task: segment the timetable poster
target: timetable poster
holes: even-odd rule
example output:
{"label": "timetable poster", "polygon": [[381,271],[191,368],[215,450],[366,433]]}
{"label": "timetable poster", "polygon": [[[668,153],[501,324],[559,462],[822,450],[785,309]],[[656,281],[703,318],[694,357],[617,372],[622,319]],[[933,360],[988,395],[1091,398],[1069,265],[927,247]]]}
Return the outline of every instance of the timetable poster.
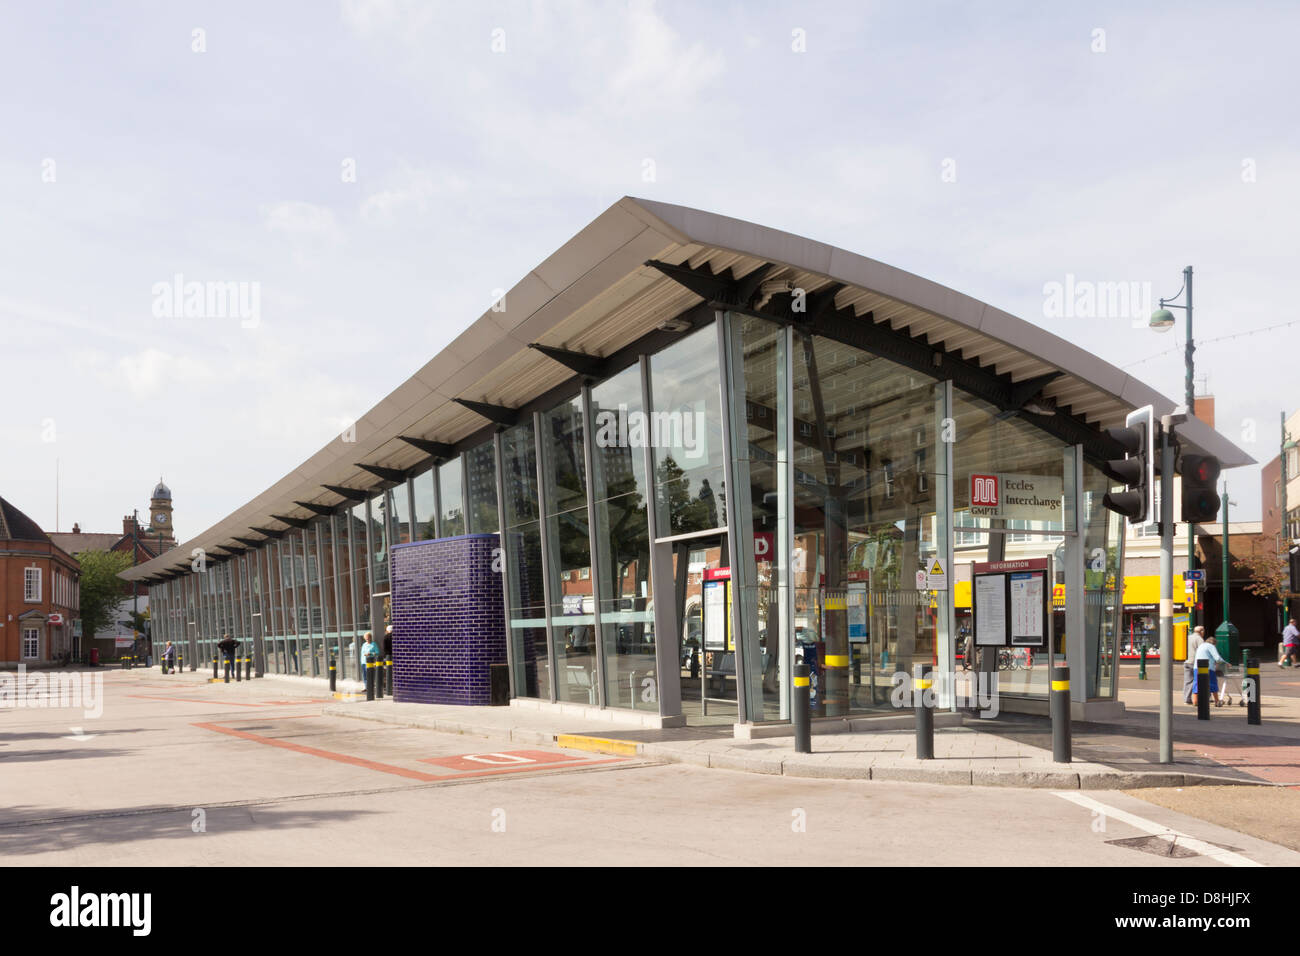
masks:
{"label": "timetable poster", "polygon": [[1041,646],[1045,637],[1045,574],[1035,571],[1025,571],[1010,574],[1010,583],[1011,645],[1016,646]]}
{"label": "timetable poster", "polygon": [[1006,598],[1006,574],[980,574],[974,576],[974,604],[975,638],[977,645],[1003,646],[1007,644]]}

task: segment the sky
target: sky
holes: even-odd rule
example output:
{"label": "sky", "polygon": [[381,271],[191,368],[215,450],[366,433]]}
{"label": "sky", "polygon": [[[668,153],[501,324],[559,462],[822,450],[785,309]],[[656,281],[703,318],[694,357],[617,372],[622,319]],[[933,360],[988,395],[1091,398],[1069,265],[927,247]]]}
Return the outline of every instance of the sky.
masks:
{"label": "sky", "polygon": [[[955,288],[1065,337],[1182,401],[1184,316],[1164,335],[1145,327],[1158,298],[1178,295],[1184,266],[1193,265],[1197,377],[1217,399],[1216,427],[1261,463],[1277,455],[1280,414],[1300,407],[1295,316],[1300,179],[1296,5],[956,3],[523,2],[423,3],[377,0],[266,3],[6,3],[0,46],[0,493],[48,530],[114,531],[163,476],[173,493],[178,538],[192,537],[281,479],[411,375],[537,264],[624,194],[702,208],[837,245]],[[167,297],[176,282],[235,283],[244,307],[196,317]],[[1226,471],[1235,521],[1260,518],[1258,466]]]}

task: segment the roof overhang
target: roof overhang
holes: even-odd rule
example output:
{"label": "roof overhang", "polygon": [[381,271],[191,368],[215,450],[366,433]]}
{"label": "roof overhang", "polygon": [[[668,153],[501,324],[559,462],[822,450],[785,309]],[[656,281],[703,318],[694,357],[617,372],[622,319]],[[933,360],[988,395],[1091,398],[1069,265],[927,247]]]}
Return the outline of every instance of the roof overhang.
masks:
{"label": "roof overhang", "polygon": [[[847,313],[965,363],[1031,389],[1088,429],[1122,425],[1127,412],[1150,403],[1158,416],[1173,411],[1175,403],[1140,381],[1081,348],[1022,319],[929,280],[854,253],[757,224],[680,206],[625,196],[534,269],[428,363],[379,402],[351,428],[231,514],[170,552],[122,573],[129,580],[180,573],[173,565],[195,548],[224,548],[269,522],[311,518],[323,508],[346,505],[345,490],[381,488],[377,475],[407,474],[503,427],[508,415],[587,376],[634,344],[673,334],[664,324],[711,299],[663,271],[665,265],[743,280],[746,276],[787,279],[842,315]],[[1226,469],[1251,464],[1254,459],[1203,422],[1192,419],[1179,428],[1184,450],[1215,455]]]}

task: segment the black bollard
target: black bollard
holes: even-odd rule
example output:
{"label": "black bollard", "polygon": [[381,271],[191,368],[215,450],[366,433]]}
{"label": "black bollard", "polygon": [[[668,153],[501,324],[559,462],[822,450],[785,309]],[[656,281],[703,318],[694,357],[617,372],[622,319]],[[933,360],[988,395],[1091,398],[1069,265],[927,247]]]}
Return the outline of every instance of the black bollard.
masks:
{"label": "black bollard", "polygon": [[251,680],[253,676],[252,671],[253,658],[252,658],[251,654],[245,658],[245,680]]}
{"label": "black bollard", "polygon": [[388,696],[392,697],[394,693],[393,686],[394,675],[393,674],[393,662],[390,656],[385,662],[385,673],[387,680],[387,690]]}
{"label": "black bollard", "polygon": [[382,699],[385,695],[385,679],[384,662],[382,658],[378,658],[375,662],[374,682],[375,686],[375,699]]}
{"label": "black bollard", "polygon": [[365,686],[366,696],[367,701],[372,701],[375,699],[374,676],[374,655],[372,654],[366,656]]}
{"label": "black bollard", "polygon": [[336,659],[332,653],[329,659],[329,686],[332,693],[336,691]]}
{"label": "black bollard", "polygon": [[1198,658],[1196,662],[1197,670],[1196,684],[1197,704],[1197,720],[1210,720],[1209,662],[1208,658]]}
{"label": "black bollard", "polygon": [[1242,692],[1246,702],[1247,710],[1247,724],[1252,725],[1261,725],[1260,667],[1258,659],[1248,659],[1246,667],[1246,678],[1243,682]]}
{"label": "black bollard", "polygon": [[1069,670],[1068,666],[1057,666],[1052,668],[1050,690],[1050,711],[1052,726],[1053,752],[1053,761],[1059,763],[1070,763],[1072,759],[1072,748]]}
{"label": "black bollard", "polygon": [[811,714],[810,699],[811,691],[808,665],[800,663],[795,665],[792,710],[796,753],[811,753]]}
{"label": "black bollard", "polygon": [[232,668],[230,658],[225,658],[223,662],[224,665],[223,670],[224,682],[228,684],[231,679],[231,670]]}
{"label": "black bollard", "polygon": [[213,680],[218,679],[219,675],[219,658],[214,654],[212,665],[213,663]]}
{"label": "black bollard", "polygon": [[913,696],[916,719],[916,759],[934,759],[934,726],[932,701],[933,697],[931,672],[933,667],[929,664],[916,664],[914,670]]}
{"label": "black bollard", "polygon": [[183,666],[183,653],[178,652],[177,658],[179,670],[183,674],[184,669]]}

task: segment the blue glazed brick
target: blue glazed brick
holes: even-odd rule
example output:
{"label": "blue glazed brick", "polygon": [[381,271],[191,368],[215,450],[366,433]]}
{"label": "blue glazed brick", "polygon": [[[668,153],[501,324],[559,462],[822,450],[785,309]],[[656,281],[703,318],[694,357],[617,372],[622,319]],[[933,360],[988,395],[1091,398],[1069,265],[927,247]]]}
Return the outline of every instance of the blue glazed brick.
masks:
{"label": "blue glazed brick", "polygon": [[507,663],[501,575],[491,569],[499,538],[494,534],[477,534],[441,539],[393,545],[391,574],[394,675],[394,696],[397,701],[439,704],[485,705],[490,703],[490,665]]}

